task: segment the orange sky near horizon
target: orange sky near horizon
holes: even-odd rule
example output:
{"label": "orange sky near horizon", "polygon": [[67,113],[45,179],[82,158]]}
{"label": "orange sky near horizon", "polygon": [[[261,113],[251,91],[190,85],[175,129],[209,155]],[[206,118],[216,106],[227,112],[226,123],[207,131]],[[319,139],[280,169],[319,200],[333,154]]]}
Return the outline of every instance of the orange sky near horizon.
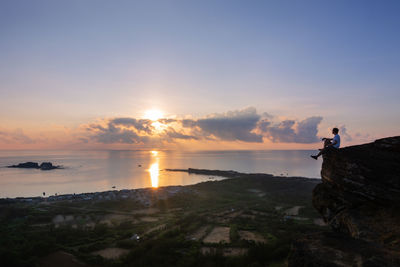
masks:
{"label": "orange sky near horizon", "polygon": [[[291,150],[316,149],[322,146],[318,139],[322,136],[330,136],[330,127],[322,128],[319,121],[306,127],[314,127],[316,132],[311,134],[307,132],[300,138],[296,138],[302,120],[290,119],[282,116],[273,118],[270,114],[265,119],[253,108],[246,109],[211,115],[195,119],[191,116],[181,119],[174,115],[165,116],[161,110],[147,110],[142,113],[142,117],[138,119],[126,117],[119,117],[103,119],[99,118],[91,122],[70,127],[39,122],[36,126],[32,121],[28,129],[17,128],[11,129],[0,128],[0,150],[80,150],[84,149],[93,150],[102,149],[129,150],[133,149],[150,150]],[[350,145],[373,141],[376,136],[364,135],[350,135],[346,133],[342,141],[342,145]],[[260,132],[262,122],[267,122],[268,130],[281,131],[272,136],[268,131]],[[193,125],[185,128],[182,123],[188,119],[192,124],[201,122],[206,125]],[[293,125],[289,127],[283,126],[285,121],[293,121]],[[241,124],[245,125],[246,130],[242,131]],[[307,138],[302,144],[301,138]],[[275,119],[275,126],[270,126]],[[214,125],[215,121],[222,126]],[[248,126],[248,121],[251,121],[252,125]],[[208,123],[213,127],[210,131]],[[150,140],[146,138],[153,138],[156,140]],[[251,138],[262,138],[255,140]],[[138,123],[135,127],[133,123]]]}

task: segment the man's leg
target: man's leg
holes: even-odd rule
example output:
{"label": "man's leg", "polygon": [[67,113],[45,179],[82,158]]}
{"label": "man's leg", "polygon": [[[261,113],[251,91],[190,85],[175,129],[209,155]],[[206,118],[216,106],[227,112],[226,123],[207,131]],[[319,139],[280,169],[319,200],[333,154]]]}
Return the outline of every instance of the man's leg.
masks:
{"label": "man's leg", "polygon": [[313,155],[310,156],[316,160],[317,160],[319,156],[320,157],[324,152],[325,154],[325,150],[326,151],[328,147],[324,147],[324,148],[319,150],[321,151],[316,155],[315,156]]}
{"label": "man's leg", "polygon": [[317,150],[321,151],[325,148],[330,146],[330,145],[332,142],[331,141],[326,139],[325,141],[324,139],[324,144],[323,148]]}
{"label": "man's leg", "polygon": [[321,149],[319,153],[315,156],[313,156],[313,158],[318,159],[318,157],[319,157],[325,152],[325,148],[323,149]]}
{"label": "man's leg", "polygon": [[313,158],[317,160],[319,156],[320,156],[327,153],[327,152],[332,151],[337,151],[337,149],[332,146],[328,146],[324,148],[320,150],[320,151],[317,155],[313,156],[310,156]]}
{"label": "man's leg", "polygon": [[324,141],[324,148],[328,147],[331,143],[331,141],[327,139]]}

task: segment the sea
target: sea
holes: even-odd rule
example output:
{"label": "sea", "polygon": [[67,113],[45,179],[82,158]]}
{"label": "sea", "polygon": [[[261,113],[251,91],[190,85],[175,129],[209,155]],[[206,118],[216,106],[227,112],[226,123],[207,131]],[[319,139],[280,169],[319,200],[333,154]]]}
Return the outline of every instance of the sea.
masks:
{"label": "sea", "polygon": [[[317,161],[309,157],[316,151],[303,150],[227,151],[152,151],[113,150],[100,151],[0,151],[0,198],[49,196],[55,195],[127,189],[132,189],[176,185],[188,185],[206,181],[220,180],[225,178],[206,175],[197,175],[184,172],[169,172],[164,169],[184,169],[191,168],[225,170],[231,170],[248,173],[266,173],[284,177],[291,176],[297,176],[311,178],[320,178],[321,160]],[[28,161],[37,162],[51,162],[56,165],[60,165],[64,168],[44,171],[35,169],[7,168],[7,166]]]}

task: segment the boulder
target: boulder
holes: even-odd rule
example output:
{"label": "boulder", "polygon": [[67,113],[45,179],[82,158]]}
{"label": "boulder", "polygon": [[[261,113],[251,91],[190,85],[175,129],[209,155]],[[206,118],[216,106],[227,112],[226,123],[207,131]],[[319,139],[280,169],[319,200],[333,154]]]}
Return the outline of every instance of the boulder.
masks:
{"label": "boulder", "polygon": [[50,162],[44,162],[40,165],[40,169],[43,170],[49,170],[57,168],[57,166],[55,166]]}
{"label": "boulder", "polygon": [[384,266],[391,267],[400,266],[400,259],[397,251],[389,250],[370,242],[354,239],[342,234],[334,232],[323,232],[309,235],[295,241],[292,245],[292,249],[288,261],[288,266],[326,267],[351,266],[359,266],[378,267]]}

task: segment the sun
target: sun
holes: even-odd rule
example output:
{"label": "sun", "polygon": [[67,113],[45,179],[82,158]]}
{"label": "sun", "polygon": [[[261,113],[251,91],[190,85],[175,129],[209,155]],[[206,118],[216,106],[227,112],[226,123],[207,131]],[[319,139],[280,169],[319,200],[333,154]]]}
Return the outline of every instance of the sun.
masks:
{"label": "sun", "polygon": [[162,118],[164,115],[162,111],[156,109],[153,109],[145,111],[144,116],[145,119],[150,119],[148,120],[156,121]]}

